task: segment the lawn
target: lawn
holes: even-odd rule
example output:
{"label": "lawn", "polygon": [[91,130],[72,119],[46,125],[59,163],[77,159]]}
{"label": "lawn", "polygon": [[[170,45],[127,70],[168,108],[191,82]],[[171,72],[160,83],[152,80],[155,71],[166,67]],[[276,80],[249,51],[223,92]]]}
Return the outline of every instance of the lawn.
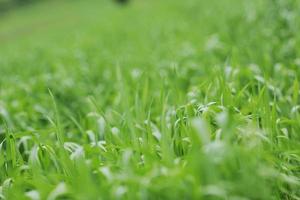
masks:
{"label": "lawn", "polygon": [[0,15],[0,199],[15,200],[59,200],[154,199],[253,200],[300,200],[300,49],[300,1],[296,0],[144,0],[134,0],[123,6],[108,0],[53,0],[39,2],[13,9]]}

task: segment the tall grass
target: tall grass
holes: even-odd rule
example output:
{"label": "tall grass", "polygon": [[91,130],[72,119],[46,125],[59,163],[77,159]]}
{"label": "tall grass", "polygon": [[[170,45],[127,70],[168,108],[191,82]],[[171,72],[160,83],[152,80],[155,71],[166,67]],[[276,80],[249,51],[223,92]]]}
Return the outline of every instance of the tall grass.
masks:
{"label": "tall grass", "polygon": [[300,167],[299,62],[299,2],[291,0],[242,1],[236,0],[212,1],[133,1],[126,6],[117,6],[111,1],[44,2],[12,12],[0,21],[0,198],[5,199],[211,199],[245,200],[250,199],[300,199]]}

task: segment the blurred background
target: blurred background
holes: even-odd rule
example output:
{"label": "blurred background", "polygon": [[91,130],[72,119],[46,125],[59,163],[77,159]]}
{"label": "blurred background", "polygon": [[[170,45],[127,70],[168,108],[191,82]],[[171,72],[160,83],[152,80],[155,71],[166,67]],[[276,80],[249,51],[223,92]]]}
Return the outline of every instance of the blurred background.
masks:
{"label": "blurred background", "polygon": [[37,1],[38,0],[0,0],[0,11],[3,12],[4,12],[17,7],[23,5],[30,4]]}

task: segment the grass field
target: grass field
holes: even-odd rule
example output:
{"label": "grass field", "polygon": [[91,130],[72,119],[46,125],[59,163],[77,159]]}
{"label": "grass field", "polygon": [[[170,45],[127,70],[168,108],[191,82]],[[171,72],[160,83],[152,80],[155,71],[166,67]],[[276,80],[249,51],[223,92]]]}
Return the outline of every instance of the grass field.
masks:
{"label": "grass field", "polygon": [[17,200],[29,199],[33,200],[76,199],[80,200],[133,199],[154,199],[253,200],[300,200],[300,194],[300,34],[300,1],[296,0],[150,0],[137,0],[122,6],[107,0],[54,0],[24,6],[0,15],[0,199]]}

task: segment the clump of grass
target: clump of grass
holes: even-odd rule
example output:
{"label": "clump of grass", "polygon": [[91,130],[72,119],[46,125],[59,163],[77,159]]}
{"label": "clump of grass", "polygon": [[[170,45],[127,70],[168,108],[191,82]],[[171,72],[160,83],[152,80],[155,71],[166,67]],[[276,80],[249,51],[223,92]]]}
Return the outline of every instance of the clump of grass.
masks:
{"label": "clump of grass", "polygon": [[[71,2],[45,2],[11,12],[0,21],[0,55],[0,199],[229,199],[300,199],[300,179],[299,68],[298,47],[299,15],[297,11],[300,7],[298,1],[241,1],[235,0],[200,2],[195,0],[181,1],[132,1],[127,7],[118,7],[113,2],[92,0]],[[52,15],[54,9],[57,15]]]}

